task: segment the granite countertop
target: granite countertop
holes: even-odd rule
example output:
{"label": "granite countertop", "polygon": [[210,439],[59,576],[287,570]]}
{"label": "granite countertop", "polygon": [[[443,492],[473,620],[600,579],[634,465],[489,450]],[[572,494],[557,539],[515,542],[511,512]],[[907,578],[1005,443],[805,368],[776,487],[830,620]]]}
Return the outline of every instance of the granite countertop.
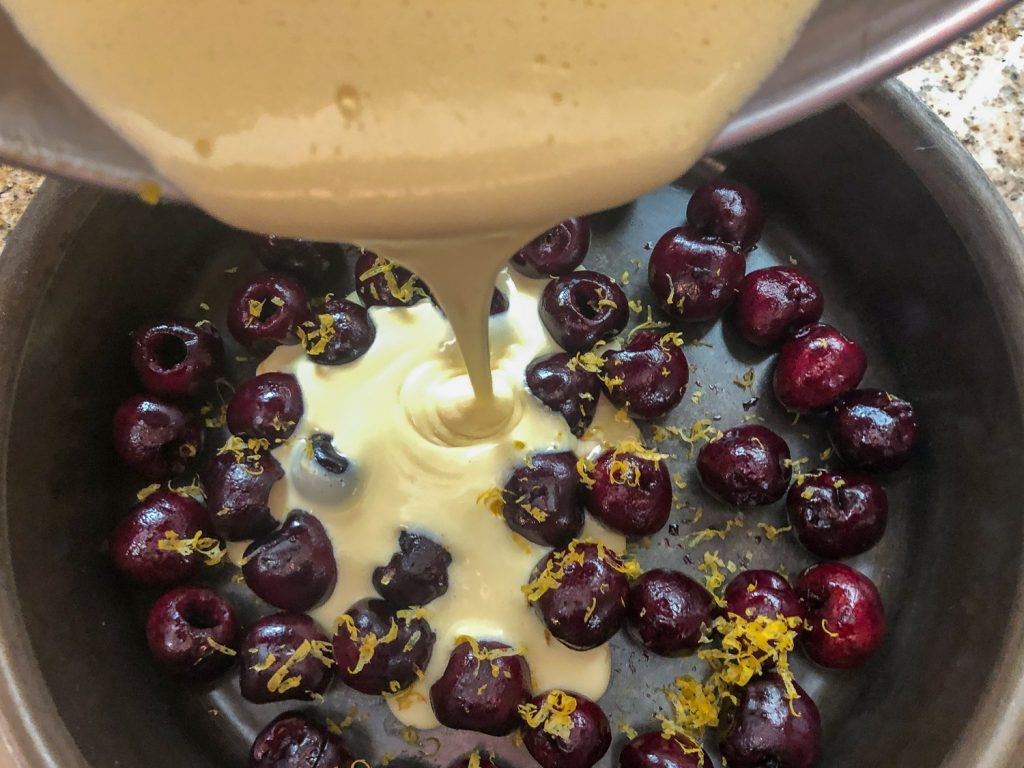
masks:
{"label": "granite countertop", "polygon": [[[900,79],[911,88],[941,117],[971,152],[999,189],[1019,224],[1024,228],[1024,132],[1020,129],[1024,109],[1024,5],[1019,5],[985,27],[900,75]],[[41,177],[28,172],[0,165],[0,249],[41,182]]]}

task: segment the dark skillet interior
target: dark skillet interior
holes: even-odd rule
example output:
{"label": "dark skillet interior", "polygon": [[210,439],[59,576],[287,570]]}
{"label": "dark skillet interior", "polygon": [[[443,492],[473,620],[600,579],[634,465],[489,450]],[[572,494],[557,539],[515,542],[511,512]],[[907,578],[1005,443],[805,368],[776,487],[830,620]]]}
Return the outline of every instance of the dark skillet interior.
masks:
{"label": "dark skillet interior", "polygon": [[[883,654],[858,672],[831,673],[797,662],[797,677],[823,709],[826,733],[823,767],[937,766],[957,738],[978,699],[990,684],[1020,566],[1021,523],[1016,492],[1023,471],[1021,408],[1004,332],[967,249],[909,167],[847,106],[700,167],[679,184],[594,218],[595,242],[586,265],[618,275],[630,270],[629,296],[648,300],[645,276],[646,244],[682,221],[688,190],[723,166],[730,176],[750,182],[766,196],[770,224],[761,248],[750,257],[748,269],[794,259],[824,287],[827,319],[864,344],[871,362],[865,384],[890,388],[916,404],[924,426],[924,447],[908,468],[885,480],[894,514],[882,545],[852,563],[873,576],[883,591],[891,629]],[[128,480],[109,448],[109,420],[119,400],[139,389],[128,366],[128,332],[141,322],[166,314],[207,317],[198,304],[211,304],[210,318],[223,329],[223,307],[239,276],[257,265],[236,234],[194,211],[172,207],[147,208],[136,200],[50,185],[34,206],[78,206],[75,225],[39,241],[62,254],[26,341],[9,432],[6,501],[9,552],[16,588],[32,649],[61,717],[91,767],[243,766],[252,735],[281,709],[242,704],[233,674],[213,693],[187,693],[163,676],[145,653],[141,617],[154,595],[140,595],[114,576],[104,551],[106,536],[144,483]],[[687,398],[668,422],[688,426],[697,418],[718,417],[722,429],[740,422],[747,394],[732,382],[750,366],[756,369],[756,412],[787,437],[795,456],[815,458],[827,444],[818,418],[791,419],[775,405],[770,393],[771,360],[718,324],[683,329],[686,340],[700,339],[712,347],[685,347],[696,368],[689,390],[706,393],[698,405]],[[673,565],[689,572],[707,549],[739,562],[749,549],[754,567],[785,567],[793,575],[811,560],[788,536],[772,542],[752,538],[758,521],[784,526],[782,507],[746,514],[746,528],[693,550],[683,545],[687,533],[735,516],[703,495],[680,446],[678,466],[690,484],[682,497],[705,510],[701,523],[657,536],[639,556],[644,565]],[[615,641],[616,677],[605,703],[613,722],[646,729],[663,701],[658,689],[674,677],[697,668],[691,662],[648,659],[622,636]],[[355,703],[366,716],[347,732],[355,751],[378,761],[385,753],[415,757],[421,750],[401,742],[398,725],[381,704],[336,685],[322,709],[337,720]],[[532,766],[532,758],[503,741],[440,732],[421,736],[424,764],[442,766],[470,747],[492,748],[511,765]],[[249,618],[262,611],[224,573],[219,576]],[[620,733],[603,765],[614,765],[625,737]],[[673,512],[673,524],[689,520],[693,511]],[[236,381],[256,363],[237,362]]]}

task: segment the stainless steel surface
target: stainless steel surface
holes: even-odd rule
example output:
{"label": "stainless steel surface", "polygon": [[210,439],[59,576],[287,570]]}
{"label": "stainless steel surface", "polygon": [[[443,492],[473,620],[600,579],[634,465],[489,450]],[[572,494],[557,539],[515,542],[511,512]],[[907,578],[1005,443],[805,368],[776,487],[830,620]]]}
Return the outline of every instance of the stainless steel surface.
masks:
{"label": "stainless steel surface", "polygon": [[[788,58],[714,143],[718,151],[759,137],[842,100],[906,66],[1014,4],[1012,0],[824,0]],[[148,162],[113,133],[61,83],[38,55],[25,44],[0,8],[0,157],[11,163],[78,180],[134,191],[144,182],[159,178]],[[167,181],[162,183],[165,198],[179,195]]]}
{"label": "stainless steel surface", "polygon": [[[626,292],[646,299],[641,273],[628,259],[647,260],[646,244],[681,219],[688,188],[720,168],[759,187],[767,197],[771,225],[750,267],[795,259],[824,286],[827,317],[866,345],[871,363],[866,383],[887,386],[916,402],[927,436],[922,451],[905,471],[886,479],[894,515],[883,545],[854,563],[876,577],[885,598],[891,631],[882,655],[859,672],[825,672],[799,660],[796,675],[818,701],[825,717],[826,751],[819,764],[831,768],[1019,768],[1024,726],[1024,528],[1017,495],[1024,466],[1024,241],[993,189],[956,141],[902,89],[889,85],[769,138],[709,161],[679,183],[594,219],[595,243],[589,265],[635,273]],[[167,311],[196,316],[199,301],[209,302],[216,320],[237,279],[224,268],[256,265],[237,235],[187,207],[146,207],[133,198],[50,181],[30,207],[0,262],[0,411],[7,427],[0,451],[0,672],[0,731],[26,768],[159,768],[241,766],[252,734],[283,707],[255,707],[240,701],[233,676],[211,692],[184,692],[155,669],[143,646],[141,615],[154,596],[130,590],[111,572],[102,542],[141,484],[127,482],[108,445],[109,417],[119,400],[136,389],[127,360],[127,328]],[[786,434],[797,456],[815,456],[825,446],[817,419],[793,421],[775,406],[768,390],[772,358],[747,347],[722,323],[684,328],[684,336],[713,345],[685,347],[696,369],[690,389],[706,392],[698,406],[686,398],[671,422],[721,415],[721,428],[739,421],[748,395],[732,379],[753,366],[761,399],[753,411]],[[336,686],[321,709],[337,717],[355,703],[369,716],[346,734],[359,753],[379,759],[384,752],[411,756],[398,765],[444,766],[456,753],[478,744],[495,750],[511,766],[526,768],[533,760],[506,742],[464,734],[422,734],[428,759],[398,739],[398,725],[379,703]],[[745,514],[746,528],[709,547],[683,547],[691,511],[673,513],[681,535],[663,534],[638,554],[643,564],[665,563],[695,574],[692,563],[707,548],[739,562],[750,549],[754,565],[800,567],[810,559],[789,539],[756,542],[757,521],[782,526],[783,511],[777,507]],[[686,660],[649,659],[622,636],[616,640],[616,673],[605,704],[613,721],[650,728],[660,700],[657,687],[694,665]],[[683,496],[706,510],[700,528],[735,515],[706,498],[677,446],[689,487]],[[217,579],[249,618],[261,610],[223,571]],[[603,767],[614,765],[624,737],[619,733]]]}

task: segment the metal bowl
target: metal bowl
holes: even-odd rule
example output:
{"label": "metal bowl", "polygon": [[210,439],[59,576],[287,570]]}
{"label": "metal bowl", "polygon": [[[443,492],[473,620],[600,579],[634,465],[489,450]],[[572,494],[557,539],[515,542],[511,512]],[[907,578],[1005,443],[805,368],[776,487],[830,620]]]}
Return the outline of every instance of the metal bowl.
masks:
{"label": "metal bowl", "polygon": [[[867,384],[890,387],[918,405],[927,439],[910,467],[886,480],[894,519],[882,546],[853,562],[878,580],[887,608],[891,630],[882,655],[855,673],[826,672],[799,661],[796,675],[822,706],[827,737],[820,765],[835,768],[888,765],[904,768],[1019,768],[1024,727],[1023,518],[1019,512],[1017,480],[1024,475],[1024,403],[1024,242],[985,176],[928,112],[897,86],[887,86],[769,138],[707,162],[677,184],[594,218],[593,266],[634,270],[628,259],[645,260],[645,244],[679,221],[688,188],[721,168],[758,186],[767,198],[772,223],[750,266],[795,259],[823,284],[830,319],[867,346],[871,363]],[[237,234],[187,207],[146,207],[134,198],[48,181],[16,230],[0,264],[0,410],[7,428],[0,446],[0,675],[0,732],[17,768],[207,768],[243,765],[249,740],[281,707],[254,708],[239,701],[233,677],[212,691],[185,691],[164,678],[145,653],[140,615],[154,596],[135,593],[112,574],[103,541],[135,493],[109,450],[109,420],[118,402],[136,388],[127,363],[127,330],[158,313],[197,314],[200,300],[221,308],[235,281],[224,268],[255,265]],[[672,418],[676,423],[720,415],[722,428],[740,421],[747,394],[731,382],[749,366],[757,370],[757,413],[788,437],[797,456],[815,456],[824,445],[819,422],[809,417],[794,425],[769,396],[771,357],[754,352],[719,323],[685,329],[686,338],[712,345],[685,348],[696,369],[691,387],[706,394],[697,405],[688,398]],[[346,734],[358,752],[380,759],[382,753],[405,754],[404,764],[443,766],[458,752],[479,744],[524,768],[533,761],[508,743],[464,734],[423,734],[421,750],[402,743],[397,723],[375,701],[336,687],[321,707],[337,716],[355,702],[367,716]],[[744,516],[748,525],[713,546],[686,547],[689,511],[674,514],[681,533],[666,532],[639,554],[641,561],[688,569],[706,548],[740,562],[750,549],[753,565],[798,569],[810,560],[791,540],[756,541],[757,521],[783,526],[783,511],[778,507]],[[665,680],[693,668],[693,662],[647,658],[622,637],[616,641],[614,687],[604,702],[614,722],[650,728]],[[705,499],[691,475],[687,498],[707,511],[699,528],[735,515]],[[224,572],[220,578],[248,618],[260,610]],[[602,766],[613,766],[625,737],[620,734]],[[639,273],[626,290],[646,299]]]}
{"label": "metal bowl", "polygon": [[[1014,0],[823,0],[790,54],[716,141],[717,150],[734,146],[775,130],[836,103],[907,66],[1013,5]],[[149,163],[94,115],[54,74],[38,54],[26,44],[0,7],[0,158],[13,164],[113,188],[137,191],[141,183],[159,178]],[[173,185],[165,181],[161,184],[165,199],[180,197]]]}

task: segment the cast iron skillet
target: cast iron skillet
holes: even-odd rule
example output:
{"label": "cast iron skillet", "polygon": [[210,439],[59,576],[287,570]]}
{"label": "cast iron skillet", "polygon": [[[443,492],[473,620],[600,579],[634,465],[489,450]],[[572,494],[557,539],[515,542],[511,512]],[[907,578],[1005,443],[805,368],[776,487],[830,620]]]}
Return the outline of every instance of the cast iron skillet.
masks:
{"label": "cast iron skillet", "polygon": [[[1018,230],[978,167],[926,111],[897,86],[888,86],[765,140],[709,161],[678,184],[596,218],[591,267],[632,271],[631,295],[645,298],[642,273],[629,260],[647,261],[644,244],[680,221],[688,189],[719,168],[758,187],[767,197],[772,225],[750,268],[794,258],[823,283],[827,318],[864,343],[872,361],[866,383],[890,388],[915,402],[923,420],[926,442],[911,467],[887,481],[894,513],[890,531],[879,549],[853,562],[878,580],[888,609],[891,632],[882,656],[858,672],[826,673],[799,662],[796,675],[823,707],[828,741],[819,765],[840,768],[871,766],[1019,768],[1024,716],[1021,583],[1023,530],[1017,493],[1024,466],[1020,378],[1024,351],[1024,247]],[[2,731],[15,765],[29,768],[243,766],[249,739],[281,708],[255,708],[239,702],[232,677],[212,693],[184,693],[153,666],[144,649],[140,613],[153,596],[136,594],[113,576],[104,552],[105,538],[140,484],[128,483],[109,449],[109,418],[118,401],[136,389],[127,364],[127,331],[152,316],[176,311],[199,317],[199,301],[210,302],[215,321],[236,280],[224,268],[255,266],[238,235],[189,208],[156,207],[80,186],[50,182],[42,189],[0,259],[0,386],[6,439],[0,445],[0,652]],[[757,371],[757,412],[787,435],[796,455],[815,457],[824,446],[820,424],[808,418],[793,426],[766,391],[772,365],[719,324],[686,329],[685,336],[712,345],[686,348],[696,370],[691,387],[706,393],[698,405],[686,399],[672,421],[719,416],[721,428],[739,422],[746,394],[731,382],[749,366]],[[423,734],[421,751],[401,742],[397,723],[372,701],[336,687],[323,708],[336,716],[354,703],[368,716],[346,734],[356,751],[378,761],[384,752],[406,754],[415,765],[442,765],[471,746],[493,749],[512,766],[531,766],[531,758],[507,743],[463,734]],[[756,542],[756,522],[784,525],[780,508],[747,514],[747,528],[710,547],[685,548],[687,527],[654,539],[640,560],[687,569],[708,548],[738,561],[750,550],[753,565],[797,570],[811,560],[790,541]],[[686,661],[651,660],[620,638],[613,689],[604,701],[614,722],[651,728],[664,682],[695,667]],[[688,500],[706,510],[699,527],[722,522],[734,513],[710,503],[689,475]],[[603,765],[613,765],[624,738],[620,733]],[[248,618],[260,609],[234,592]]]}

